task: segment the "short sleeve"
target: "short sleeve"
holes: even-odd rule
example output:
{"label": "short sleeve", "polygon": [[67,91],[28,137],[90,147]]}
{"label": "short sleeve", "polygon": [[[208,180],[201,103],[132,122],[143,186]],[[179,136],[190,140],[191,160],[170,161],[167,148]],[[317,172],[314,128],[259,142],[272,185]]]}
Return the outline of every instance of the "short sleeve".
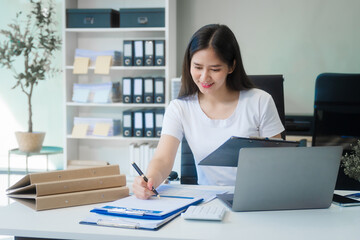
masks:
{"label": "short sleeve", "polygon": [[267,94],[263,96],[262,96],[260,100],[260,111],[261,117],[259,129],[260,136],[265,137],[271,137],[276,135],[279,134],[285,130],[284,126],[282,124],[275,104],[273,99],[272,99],[271,95]]}
{"label": "short sleeve", "polygon": [[172,101],[171,101],[165,112],[164,119],[163,118],[162,133],[160,134],[170,135],[175,137],[180,141],[182,141],[183,135],[184,135],[183,126],[181,119],[181,107],[178,101],[180,100],[174,100]]}

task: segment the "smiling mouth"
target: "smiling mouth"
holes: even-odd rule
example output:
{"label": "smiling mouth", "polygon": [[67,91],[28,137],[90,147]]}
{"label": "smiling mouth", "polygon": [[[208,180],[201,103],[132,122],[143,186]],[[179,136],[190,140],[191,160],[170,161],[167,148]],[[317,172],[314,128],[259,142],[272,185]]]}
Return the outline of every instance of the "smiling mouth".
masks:
{"label": "smiling mouth", "polygon": [[209,88],[215,83],[201,83],[201,86],[204,88]]}

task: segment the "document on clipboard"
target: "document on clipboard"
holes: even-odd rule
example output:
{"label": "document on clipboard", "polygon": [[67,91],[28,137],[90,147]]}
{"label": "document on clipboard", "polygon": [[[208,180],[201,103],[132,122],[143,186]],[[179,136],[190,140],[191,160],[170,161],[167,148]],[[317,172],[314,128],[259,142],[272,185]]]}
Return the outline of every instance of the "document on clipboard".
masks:
{"label": "document on clipboard", "polygon": [[287,141],[279,139],[263,138],[246,138],[233,136],[229,138],[229,139],[213,152],[199,162],[199,165],[218,166],[233,167],[237,167],[238,161],[239,152],[241,148],[264,147],[298,147],[301,143],[297,141]]}
{"label": "document on clipboard", "polygon": [[164,196],[161,196],[160,199],[154,196],[147,200],[138,199],[133,195],[128,197],[117,200],[102,207],[93,209],[90,212],[98,213],[99,214],[116,216],[134,218],[159,220],[164,219],[185,209],[191,205],[195,205],[199,203],[204,199],[200,198],[186,197]]}
{"label": "document on clipboard", "polygon": [[119,227],[125,228],[148,229],[154,230],[171,220],[187,209],[190,205],[196,205],[204,200],[202,198],[186,197],[161,196],[160,199],[154,196],[147,200],[138,199],[133,195],[131,196],[114,201],[102,207],[91,210],[89,216],[80,222],[80,224],[88,224],[100,226]]}
{"label": "document on clipboard", "polygon": [[113,227],[122,228],[139,229],[154,230],[158,230],[162,226],[178,216],[181,213],[185,211],[185,209],[164,219],[159,220],[139,219],[124,217],[116,217],[108,215],[104,215],[95,213],[89,213],[91,214],[79,223],[81,224],[85,224],[99,226]]}

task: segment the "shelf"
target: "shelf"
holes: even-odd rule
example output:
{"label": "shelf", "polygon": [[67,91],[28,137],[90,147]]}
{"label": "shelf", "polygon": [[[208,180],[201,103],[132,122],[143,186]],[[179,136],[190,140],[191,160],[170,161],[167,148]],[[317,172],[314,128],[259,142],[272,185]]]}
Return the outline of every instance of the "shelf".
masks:
{"label": "shelf", "polygon": [[[176,0],[108,0],[104,1],[96,0],[64,0],[63,9],[63,60],[62,67],[64,74],[64,85],[65,91],[63,105],[65,113],[64,152],[65,160],[63,168],[67,168],[67,160],[99,160],[121,165],[125,174],[129,174],[129,159],[132,159],[129,148],[130,144],[143,144],[156,145],[160,139],[155,137],[124,137],[120,131],[118,136],[109,137],[95,136],[73,137],[71,133],[74,127],[74,117],[95,118],[107,118],[118,119],[122,125],[124,111],[130,111],[164,109],[170,104],[171,79],[177,77],[176,70],[177,66],[176,59],[176,12]],[[74,84],[95,84],[109,82],[118,82],[122,90],[122,79],[126,77],[134,78],[139,77],[163,77],[165,81],[164,97],[165,103],[125,103],[121,102],[107,103],[80,103],[72,101]],[[109,74],[95,74],[95,63],[91,62],[86,74],[73,74],[74,68],[73,64],[75,57],[76,49],[86,49],[96,51],[116,50],[121,52],[122,57],[124,48],[123,43],[128,40],[165,40],[164,51],[165,66],[125,66],[120,62],[110,68]],[[165,27],[115,28],[66,28],[66,9],[77,9],[89,8],[110,8],[114,9],[127,8],[165,8]],[[163,119],[158,115],[158,123]]]}
{"label": "shelf", "polygon": [[66,28],[65,32],[85,33],[89,32],[90,33],[97,33],[99,32],[104,33],[110,33],[129,32],[165,32],[165,28],[164,27],[161,27],[157,28]]}
{"label": "shelf", "polygon": [[[120,71],[133,70],[164,70],[167,68],[164,66],[129,66],[112,66],[111,65],[110,70]],[[72,66],[66,66],[66,70],[72,70],[75,68]],[[88,69],[91,70],[95,70],[95,66],[89,66]],[[82,75],[84,75],[83,73]]]}
{"label": "shelf", "polygon": [[126,141],[126,140],[130,142],[135,141],[157,141],[160,139],[158,138],[140,137],[128,137],[118,136],[102,137],[92,136],[78,137],[74,137],[71,135],[67,135],[67,139],[71,139],[88,140],[92,140],[109,141]]}
{"label": "shelf", "polygon": [[150,104],[143,103],[145,104],[137,104],[111,103],[103,103],[105,104],[97,103],[83,103],[71,102],[67,102],[66,104],[67,106],[82,107],[126,107],[137,108],[150,107],[150,108],[154,107],[158,108],[159,107],[164,107],[167,105],[163,104],[149,103]]}

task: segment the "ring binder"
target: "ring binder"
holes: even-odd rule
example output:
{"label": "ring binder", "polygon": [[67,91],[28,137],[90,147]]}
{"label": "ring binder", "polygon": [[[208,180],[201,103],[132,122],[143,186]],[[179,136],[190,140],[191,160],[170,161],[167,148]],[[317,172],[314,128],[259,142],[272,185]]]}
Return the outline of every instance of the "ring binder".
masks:
{"label": "ring binder", "polygon": [[134,41],[134,66],[143,66],[144,64],[144,42],[141,40],[136,40],[138,41]]}
{"label": "ring binder", "polygon": [[143,103],[143,92],[144,83],[143,78],[139,77],[137,77],[133,79],[133,103]]}
{"label": "ring binder", "polygon": [[124,66],[133,66],[133,58],[134,52],[133,41],[124,41],[123,46],[123,54],[124,56],[123,60]]}

